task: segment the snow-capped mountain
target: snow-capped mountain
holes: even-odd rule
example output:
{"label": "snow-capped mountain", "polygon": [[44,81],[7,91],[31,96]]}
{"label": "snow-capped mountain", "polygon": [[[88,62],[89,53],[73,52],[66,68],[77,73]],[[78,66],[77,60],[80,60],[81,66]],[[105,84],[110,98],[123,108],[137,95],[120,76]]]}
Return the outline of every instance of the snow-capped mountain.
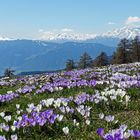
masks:
{"label": "snow-capped mountain", "polygon": [[126,38],[127,39],[133,39],[137,36],[140,36],[140,27],[126,26],[119,29],[116,29],[112,31],[110,31],[106,33],[100,34],[102,35],[97,35],[94,39],[90,39],[86,41],[86,42],[88,41],[89,43],[89,41],[95,43],[100,43],[108,46],[117,47],[118,43],[119,43],[120,39]]}
{"label": "snow-capped mountain", "polygon": [[140,35],[140,28],[136,27],[122,27],[124,28],[114,30],[114,31],[106,33],[100,35],[84,34],[76,34],[72,32],[65,32],[56,34],[54,33],[46,33],[44,36],[44,41],[40,40],[28,40],[20,39],[0,38],[0,75],[2,74],[5,69],[5,68],[10,67],[16,70],[17,71],[25,71],[50,70],[54,70],[61,69],[65,67],[65,63],[67,59],[72,59],[76,61],[77,61],[84,52],[88,53],[94,58],[98,55],[103,51],[107,53],[110,56],[116,49],[117,45],[119,42],[121,38],[129,38],[127,39],[133,38]]}
{"label": "snow-capped mountain", "polygon": [[[119,40],[123,38],[132,39],[137,36],[140,36],[140,25],[139,27],[133,26],[126,26],[124,27],[110,31],[107,32],[102,34],[88,34],[80,33],[76,33],[72,31],[73,32],[43,32],[41,36],[40,40],[56,42],[60,42],[75,41],[79,42],[84,41],[88,41],[86,42],[90,41],[98,43],[101,43],[102,45],[102,40],[111,39],[117,39]],[[17,39],[13,39],[6,37],[1,37],[0,35],[0,39],[1,41],[10,40],[15,40]],[[107,45],[109,44],[104,44]]]}
{"label": "snow-capped mountain", "polygon": [[42,35],[41,39],[43,40],[50,41],[82,41],[90,39],[94,39],[96,36],[97,35],[91,34],[81,34],[70,32],[55,33],[53,32],[46,32]]}
{"label": "snow-capped mountain", "polygon": [[7,37],[4,37],[0,36],[0,41],[4,41],[13,40]]}
{"label": "snow-capped mountain", "polygon": [[[121,39],[123,38],[132,39],[136,36],[140,36],[140,27],[126,26],[119,29],[116,29],[112,31],[109,31],[109,32],[97,35],[93,34],[80,34],[79,32],[79,34],[72,32],[64,32],[58,33],[50,32],[46,32],[43,34],[41,39],[43,40],[50,41],[85,41],[90,40],[95,41],[93,40],[97,41],[99,39],[114,38]],[[99,41],[98,43],[100,43]]]}
{"label": "snow-capped mountain", "polygon": [[122,39],[123,38],[132,39],[136,37],[136,36],[140,36],[140,27],[125,26],[125,27],[118,29],[116,29],[112,31],[110,31],[101,35],[103,37],[107,37],[118,38]]}

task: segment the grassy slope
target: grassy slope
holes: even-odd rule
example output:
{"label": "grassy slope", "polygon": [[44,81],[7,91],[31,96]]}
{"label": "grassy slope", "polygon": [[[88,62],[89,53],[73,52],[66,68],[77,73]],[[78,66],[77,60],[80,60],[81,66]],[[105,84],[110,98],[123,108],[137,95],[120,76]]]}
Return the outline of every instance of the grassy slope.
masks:
{"label": "grassy slope", "polygon": [[[37,129],[32,131],[33,132],[27,135],[23,135],[21,139],[37,139],[35,140],[42,139],[69,139],[97,139],[96,134],[96,129],[99,127],[104,127],[107,129],[111,127],[106,122],[99,120],[97,114],[101,112],[105,112],[104,113],[109,115],[110,114],[115,115],[116,119],[118,119],[120,124],[126,124],[132,128],[136,129],[140,129],[140,89],[135,88],[133,89],[129,89],[128,91],[132,97],[131,101],[128,107],[128,108],[115,109],[109,108],[105,106],[98,106],[98,105],[93,107],[91,115],[91,122],[90,126],[87,126],[83,124],[77,129],[75,129],[70,126],[71,136],[67,137],[62,134],[61,132],[58,132],[54,129],[59,127],[61,126],[52,126],[52,128],[45,128],[45,127],[40,130]],[[65,90],[53,93],[43,93],[39,95],[27,94],[23,96],[21,96],[10,103],[7,103],[1,104],[0,108],[0,112],[2,111],[11,112],[13,116],[16,110],[15,107],[16,104],[20,104],[22,109],[26,108],[28,103],[32,103],[38,104],[40,100],[49,98],[54,97],[52,98],[63,97],[67,97],[76,95],[82,92],[86,92],[86,93],[90,94],[94,93],[94,88],[89,88],[85,87],[87,88],[81,88],[65,89]],[[9,87],[0,89],[0,93],[2,93],[9,90],[13,90],[17,88],[17,85],[16,87],[10,88]],[[118,124],[116,124],[116,128]],[[99,86],[98,89],[100,88]]]}

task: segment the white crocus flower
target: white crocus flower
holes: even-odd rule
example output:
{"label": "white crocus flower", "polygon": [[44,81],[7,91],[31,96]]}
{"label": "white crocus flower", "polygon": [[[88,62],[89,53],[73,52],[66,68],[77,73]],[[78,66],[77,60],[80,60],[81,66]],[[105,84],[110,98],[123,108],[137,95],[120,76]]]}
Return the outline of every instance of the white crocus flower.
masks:
{"label": "white crocus flower", "polygon": [[2,118],[6,115],[5,114],[4,112],[1,112],[0,115]]}
{"label": "white crocus flower", "polygon": [[62,115],[57,115],[58,122],[59,120],[61,122],[64,116]]}
{"label": "white crocus flower", "polygon": [[90,120],[86,120],[86,124],[89,125],[90,125]]}
{"label": "white crocus flower", "polygon": [[19,115],[21,112],[18,110],[15,112]]}
{"label": "white crocus flower", "polygon": [[76,119],[73,120],[74,126],[76,123]]}
{"label": "white crocus flower", "polygon": [[66,112],[69,113],[70,111],[70,107],[68,106],[66,106]]}
{"label": "white crocus flower", "polygon": [[18,104],[16,104],[16,108],[19,109],[20,107],[20,105]]}
{"label": "white crocus flower", "polygon": [[15,126],[11,126],[12,131],[15,131],[16,129],[16,127]]}
{"label": "white crocus flower", "polygon": [[11,135],[11,140],[18,140],[18,138],[16,134],[15,135]]}
{"label": "white crocus flower", "polygon": [[76,121],[76,119],[73,120],[74,126],[79,126],[79,122]]}
{"label": "white crocus flower", "polygon": [[83,108],[80,112],[82,116],[84,116],[86,112]]}
{"label": "white crocus flower", "polygon": [[99,116],[100,119],[103,119],[104,118],[104,114],[102,113],[100,113]]}
{"label": "white crocus flower", "polygon": [[114,120],[116,121],[113,123],[117,124],[118,122],[118,120]]}
{"label": "white crocus flower", "polygon": [[13,91],[7,91],[7,94],[9,94],[13,93]]}
{"label": "white crocus flower", "polygon": [[22,117],[20,116],[17,118],[20,122],[22,119]]}
{"label": "white crocus flower", "polygon": [[126,106],[127,106],[130,99],[130,96],[126,95],[125,98]]}
{"label": "white crocus flower", "polygon": [[60,92],[62,89],[63,91],[63,87],[59,87]]}
{"label": "white crocus flower", "polygon": [[127,139],[131,136],[131,133],[127,132],[124,132],[124,138]]}
{"label": "white crocus flower", "polygon": [[111,101],[112,100],[116,100],[118,98],[115,96],[110,96]]}
{"label": "white crocus flower", "polygon": [[62,129],[65,135],[67,135],[69,132],[69,128],[67,127],[65,127]]}
{"label": "white crocus flower", "polygon": [[103,96],[102,100],[103,99],[106,103],[108,100],[107,98]]}
{"label": "white crocus flower", "polygon": [[33,112],[32,111],[32,109],[30,108],[26,108],[26,111],[29,113]]}
{"label": "white crocus flower", "polygon": [[41,108],[42,110],[42,105],[40,104],[38,104],[36,108],[36,111],[39,112],[40,112]]}
{"label": "white crocus flower", "polygon": [[55,87],[54,90],[57,91],[60,89],[57,87]]}
{"label": "white crocus flower", "polygon": [[123,98],[125,96],[126,92],[125,91],[121,91],[120,94],[121,98]]}
{"label": "white crocus flower", "polygon": [[67,106],[68,104],[68,102],[64,101],[62,102],[64,106]]}
{"label": "white crocus flower", "polygon": [[49,98],[51,99],[47,99],[45,103],[46,107],[48,107],[52,105],[54,100],[54,98]]}
{"label": "white crocus flower", "polygon": [[97,105],[99,103],[99,99],[96,99],[94,100]]}
{"label": "white crocus flower", "polygon": [[11,120],[11,115],[7,116],[4,117],[4,118],[6,122],[12,121]]}
{"label": "white crocus flower", "polygon": [[114,116],[108,115],[110,116],[105,116],[105,120],[108,122],[110,122],[114,121]]}
{"label": "white crocus flower", "polygon": [[54,101],[54,105],[55,109],[56,107],[60,107],[61,103],[61,101],[62,100],[58,99]]}
{"label": "white crocus flower", "polygon": [[74,125],[79,126],[79,122],[78,122]]}
{"label": "white crocus flower", "polygon": [[32,104],[28,104],[28,107],[32,109],[34,108],[34,103],[30,103]]}

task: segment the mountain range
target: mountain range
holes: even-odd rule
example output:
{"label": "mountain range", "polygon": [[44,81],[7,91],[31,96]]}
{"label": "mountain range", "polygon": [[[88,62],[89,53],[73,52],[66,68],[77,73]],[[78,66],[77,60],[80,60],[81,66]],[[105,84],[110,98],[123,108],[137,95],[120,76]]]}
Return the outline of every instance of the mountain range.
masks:
{"label": "mountain range", "polygon": [[136,27],[122,27],[124,28],[113,30],[115,31],[104,33],[106,34],[98,35],[77,35],[71,33],[67,33],[57,34],[49,36],[49,34],[45,40],[36,40],[18,39],[0,38],[0,75],[2,75],[5,69],[9,67],[17,71],[17,72],[30,71],[45,71],[62,69],[66,66],[65,65],[67,59],[73,59],[76,61],[78,61],[81,55],[85,52],[89,53],[94,59],[97,55],[98,55],[103,51],[104,51],[110,56],[116,49],[118,42],[123,38],[132,39],[136,36],[140,36],[140,28]]}
{"label": "mountain range", "polygon": [[129,39],[133,39],[135,36],[139,36],[140,34],[140,28],[139,26],[135,27],[137,26],[128,25],[130,26],[125,26],[121,28],[101,34],[97,35],[93,34],[79,34],[72,32],[66,32],[58,33],[50,32],[46,32],[44,36],[41,38],[47,41],[56,42],[62,42],[60,43],[70,41],[83,42],[98,43],[114,47],[115,46],[116,46],[120,39],[125,38]]}

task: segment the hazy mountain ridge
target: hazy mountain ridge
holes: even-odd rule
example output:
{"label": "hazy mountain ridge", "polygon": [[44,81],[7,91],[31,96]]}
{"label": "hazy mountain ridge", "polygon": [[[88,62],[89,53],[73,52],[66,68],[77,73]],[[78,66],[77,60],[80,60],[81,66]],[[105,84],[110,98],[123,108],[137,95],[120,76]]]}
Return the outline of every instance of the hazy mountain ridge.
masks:
{"label": "hazy mountain ridge", "polygon": [[71,59],[78,60],[81,55],[85,52],[88,52],[91,56],[95,58],[101,51],[105,51],[110,56],[115,49],[115,48],[102,45],[103,44],[89,43],[67,42],[68,43],[55,43],[42,41],[22,40],[14,40],[10,41],[0,41],[0,62],[1,60],[0,67],[0,73],[2,73],[3,72],[5,68],[10,67],[18,71],[38,71],[55,70],[64,68],[66,60],[70,58]]}
{"label": "hazy mountain ridge", "polygon": [[50,42],[46,40],[44,41],[39,40],[11,39],[6,38],[4,39],[0,38],[0,74],[8,67],[10,67],[18,71],[44,71],[62,69],[65,67],[65,63],[67,59],[73,59],[77,61],[81,55],[85,52],[89,53],[94,59],[100,52],[104,51],[109,55],[111,55],[116,48],[121,38],[126,38],[130,39],[140,35],[140,28],[136,27],[122,27],[124,28],[114,30],[114,31],[103,34],[99,36],[90,37],[88,34],[85,39],[83,34],[83,40],[79,40],[79,38],[74,36],[68,35],[71,37],[69,38],[65,36],[67,34],[63,34],[63,36],[61,39],[61,34],[59,34],[59,39],[55,38],[55,40],[51,40]]}
{"label": "hazy mountain ridge", "polygon": [[85,42],[100,43],[106,45],[112,46],[116,46],[120,39],[125,38],[129,39],[133,39],[136,36],[140,36],[140,27],[128,26],[127,26],[111,31],[101,34],[97,35],[91,34],[79,34],[72,32],[67,32],[63,33],[65,32],[59,33],[52,33],[48,32],[44,37],[43,39],[47,41],[58,42],[65,42],[72,41],[81,42]]}

